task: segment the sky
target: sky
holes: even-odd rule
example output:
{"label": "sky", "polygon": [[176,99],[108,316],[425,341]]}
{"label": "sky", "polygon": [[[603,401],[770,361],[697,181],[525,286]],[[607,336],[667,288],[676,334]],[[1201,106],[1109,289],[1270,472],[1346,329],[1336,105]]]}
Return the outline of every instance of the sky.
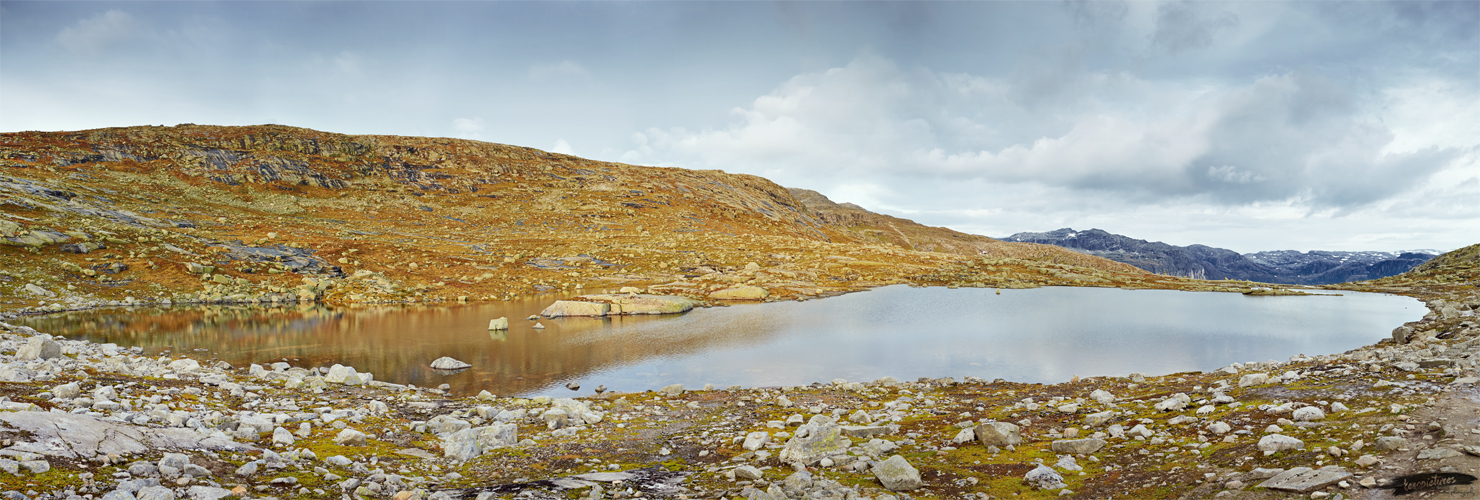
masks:
{"label": "sky", "polygon": [[1083,1],[881,2],[25,2],[0,0],[0,132],[190,123],[225,125],[282,124],[342,133],[457,137],[539,148],[598,160],[752,174],[887,214],[991,237],[1061,228],[1095,229],[1178,245],[1203,244],[1246,252],[1266,250],[1449,250],[1480,242],[1480,2]]}

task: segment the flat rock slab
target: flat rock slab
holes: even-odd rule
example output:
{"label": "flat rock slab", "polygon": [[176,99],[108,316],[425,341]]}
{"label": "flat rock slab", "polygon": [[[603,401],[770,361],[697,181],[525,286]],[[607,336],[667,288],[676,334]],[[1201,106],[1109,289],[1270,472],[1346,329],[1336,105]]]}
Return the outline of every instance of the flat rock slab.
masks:
{"label": "flat rock slab", "polygon": [[1333,468],[1313,469],[1306,467],[1296,467],[1276,475],[1260,484],[1259,487],[1295,492],[1306,493],[1320,489],[1351,477],[1352,474],[1343,470]]}
{"label": "flat rock slab", "polygon": [[172,428],[152,428],[102,420],[92,416],[41,412],[0,412],[0,426],[29,434],[30,442],[18,442],[9,449],[57,457],[88,459],[112,453],[122,455],[145,453],[159,449],[201,449],[243,451],[254,450],[253,446],[218,437],[211,437],[192,429]]}
{"label": "flat rock slab", "polygon": [[849,437],[865,439],[891,434],[893,430],[887,426],[842,426],[842,434]]}
{"label": "flat rock slab", "polygon": [[698,302],[689,298],[677,296],[641,294],[595,294],[576,297],[570,300],[557,301],[539,314],[546,317],[592,317],[626,315],[677,314],[692,310]]}

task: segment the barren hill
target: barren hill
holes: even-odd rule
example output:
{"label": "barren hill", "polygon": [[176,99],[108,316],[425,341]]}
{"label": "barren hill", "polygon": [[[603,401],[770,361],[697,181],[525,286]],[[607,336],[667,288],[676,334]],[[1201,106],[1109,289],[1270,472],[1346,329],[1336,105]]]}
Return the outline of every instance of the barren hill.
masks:
{"label": "barren hill", "polygon": [[174,127],[126,127],[73,132],[0,134],[0,294],[8,308],[46,301],[54,308],[83,307],[102,301],[270,302],[274,301],[397,302],[501,299],[524,295],[640,285],[662,292],[704,297],[714,290],[745,284],[765,288],[772,299],[814,297],[894,283],[1006,287],[1079,284],[1166,288],[1204,287],[1208,284],[1153,276],[1123,264],[1046,245],[1005,243],[835,204],[815,192],[786,189],[757,176],[600,162],[522,147],[456,139],[336,134],[283,126],[234,127],[183,125]]}

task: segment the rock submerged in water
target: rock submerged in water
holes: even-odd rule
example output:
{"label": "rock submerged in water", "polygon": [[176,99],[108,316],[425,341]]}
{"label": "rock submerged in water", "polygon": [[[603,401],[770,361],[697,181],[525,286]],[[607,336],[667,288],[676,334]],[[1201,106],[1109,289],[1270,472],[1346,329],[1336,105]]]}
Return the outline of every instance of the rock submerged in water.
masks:
{"label": "rock submerged in water", "polygon": [[548,318],[565,317],[593,317],[627,315],[672,314],[683,313],[693,309],[697,301],[685,297],[628,293],[630,294],[598,294],[578,296],[573,299],[557,301],[542,311],[540,315]]}
{"label": "rock submerged in water", "polygon": [[472,365],[453,358],[444,356],[433,361],[430,366],[434,369],[441,370],[459,370],[471,367]]}

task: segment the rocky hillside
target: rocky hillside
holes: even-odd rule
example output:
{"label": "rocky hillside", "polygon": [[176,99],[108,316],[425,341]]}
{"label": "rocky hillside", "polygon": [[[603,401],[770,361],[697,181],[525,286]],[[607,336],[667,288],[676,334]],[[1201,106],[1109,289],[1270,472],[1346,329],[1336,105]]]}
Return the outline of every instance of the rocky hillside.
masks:
{"label": "rocky hillside", "polygon": [[660,292],[706,298],[711,292],[743,285],[762,288],[769,299],[804,299],[894,283],[1006,287],[1085,284],[1159,288],[1227,287],[1150,275],[1133,267],[1051,246],[1001,242],[834,204],[815,193],[788,190],[755,176],[600,162],[527,148],[458,139],[343,135],[282,126],[229,127],[185,125],[173,127],[131,127],[72,132],[0,133],[0,308],[46,305],[51,310],[108,302],[395,302],[483,300],[634,285]]}
{"label": "rocky hillside", "polygon": [[1431,253],[1405,252],[1275,251],[1240,254],[1231,250],[1200,245],[1178,246],[1136,239],[1096,229],[1081,231],[1065,228],[1043,233],[1022,232],[1001,239],[1010,242],[1027,242],[1054,245],[1129,264],[1154,273],[1211,280],[1231,279],[1285,284],[1320,285],[1368,280],[1400,274],[1434,257]]}

